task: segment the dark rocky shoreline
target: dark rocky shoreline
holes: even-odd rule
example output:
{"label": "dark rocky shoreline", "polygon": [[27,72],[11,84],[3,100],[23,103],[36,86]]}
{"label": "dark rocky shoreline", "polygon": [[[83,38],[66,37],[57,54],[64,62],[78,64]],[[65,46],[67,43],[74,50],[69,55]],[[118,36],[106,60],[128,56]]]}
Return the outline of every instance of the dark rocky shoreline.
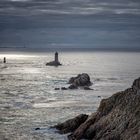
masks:
{"label": "dark rocky shoreline", "polygon": [[75,77],[71,77],[68,82],[69,85],[70,83],[69,87],[67,87],[55,88],[55,90],[61,90],[59,89],[63,90],[74,89],[78,89],[79,87],[85,90],[94,90],[89,87],[93,84],[90,80],[90,78],[88,74],[86,73],[81,73],[83,74],[79,74]]}
{"label": "dark rocky shoreline", "polygon": [[53,128],[57,128],[58,132],[62,134],[71,133],[68,137],[69,140],[79,140],[84,138],[90,140],[139,140],[140,138],[140,78],[134,80],[133,85],[129,88],[123,91],[117,93],[106,99],[102,100],[98,109],[96,112],[90,115],[82,114],[78,116],[63,123],[54,126]]}

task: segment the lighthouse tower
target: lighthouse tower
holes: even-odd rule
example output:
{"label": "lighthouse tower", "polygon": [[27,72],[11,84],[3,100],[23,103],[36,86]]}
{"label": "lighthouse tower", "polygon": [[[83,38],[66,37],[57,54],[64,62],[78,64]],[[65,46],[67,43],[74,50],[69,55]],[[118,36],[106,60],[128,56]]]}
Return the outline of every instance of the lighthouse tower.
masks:
{"label": "lighthouse tower", "polygon": [[58,57],[58,52],[56,52],[55,55],[55,62],[59,62]]}
{"label": "lighthouse tower", "polygon": [[52,61],[45,64],[48,66],[58,66],[62,65],[59,61],[58,56],[58,52],[55,52],[55,54],[54,61]]}

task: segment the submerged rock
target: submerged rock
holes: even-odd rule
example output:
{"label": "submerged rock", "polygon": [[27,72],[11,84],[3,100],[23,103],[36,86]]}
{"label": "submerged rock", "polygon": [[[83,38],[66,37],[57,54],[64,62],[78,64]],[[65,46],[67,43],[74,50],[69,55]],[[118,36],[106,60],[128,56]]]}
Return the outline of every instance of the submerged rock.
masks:
{"label": "submerged rock", "polygon": [[67,90],[67,88],[65,87],[61,87],[61,90]]}
{"label": "submerged rock", "polygon": [[139,140],[140,136],[140,77],[133,82],[133,83],[132,87],[121,92],[119,92],[106,99],[102,100],[98,109],[96,112],[89,116],[84,115],[80,116],[80,115],[77,117],[67,121],[65,123],[59,124],[55,126],[54,127],[59,130],[60,133],[67,133],[71,132],[71,133],[68,137],[69,140],[79,140],[83,138],[97,140]]}

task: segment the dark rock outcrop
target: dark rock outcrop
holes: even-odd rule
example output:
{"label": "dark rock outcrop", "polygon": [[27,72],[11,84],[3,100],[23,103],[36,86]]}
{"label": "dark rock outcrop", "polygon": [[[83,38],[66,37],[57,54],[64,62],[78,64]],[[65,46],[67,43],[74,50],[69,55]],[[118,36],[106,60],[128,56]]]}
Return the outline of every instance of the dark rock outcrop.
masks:
{"label": "dark rock outcrop", "polygon": [[77,86],[72,84],[73,85],[71,85],[67,88],[72,89],[77,89],[78,87]]}
{"label": "dark rock outcrop", "polygon": [[56,61],[54,61],[46,63],[46,66],[61,66],[62,64],[61,63]]}
{"label": "dark rock outcrop", "polygon": [[72,84],[69,86],[69,89],[76,89],[76,88],[81,86],[82,87],[88,87],[92,85],[92,83],[91,83],[89,75],[85,73],[81,73],[83,74],[80,74],[75,77],[70,78],[68,84]]}
{"label": "dark rock outcrop", "polygon": [[59,130],[59,132],[63,134],[71,132],[77,129],[79,126],[80,125],[84,122],[85,122],[88,117],[89,116],[85,114],[82,114],[78,115],[78,116],[63,123],[57,125],[52,128],[57,128],[55,129]]}
{"label": "dark rock outcrop", "polygon": [[67,88],[65,87],[61,87],[61,90],[67,90]]}
{"label": "dark rock outcrop", "polygon": [[78,87],[79,87],[85,90],[94,90],[89,87],[90,86],[92,85],[92,81],[91,83],[90,78],[88,74],[84,73],[81,74],[78,75],[78,76],[70,78],[68,82],[69,85],[70,83],[70,86],[68,87],[55,88],[55,90],[59,90],[62,89],[60,90],[74,89],[78,89]]}
{"label": "dark rock outcrop", "polygon": [[83,121],[82,122],[82,117],[80,117],[80,121],[81,122],[77,121],[77,117],[73,119],[66,121],[65,123],[59,124],[55,126],[60,132],[65,133],[71,132],[71,133],[68,137],[69,140],[79,140],[83,138],[89,139],[92,140],[139,140],[140,138],[140,77],[133,82],[133,83],[132,87],[121,92],[119,92],[106,99],[102,100],[99,107],[97,111],[88,117],[84,117]]}

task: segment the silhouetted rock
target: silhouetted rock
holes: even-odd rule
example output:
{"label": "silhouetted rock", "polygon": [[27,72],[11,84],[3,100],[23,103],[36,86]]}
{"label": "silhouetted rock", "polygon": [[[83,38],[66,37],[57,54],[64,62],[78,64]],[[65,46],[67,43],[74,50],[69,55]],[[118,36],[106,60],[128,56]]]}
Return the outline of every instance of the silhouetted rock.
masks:
{"label": "silhouetted rock", "polygon": [[80,74],[75,77],[70,78],[68,83],[71,84],[69,88],[72,89],[74,89],[80,86],[81,86],[85,87],[83,86],[87,87],[92,85],[92,83],[91,83],[89,75],[85,73],[81,74]]}
{"label": "silhouetted rock", "polygon": [[84,117],[84,120],[81,116],[80,119],[80,123],[76,123],[78,122],[73,120],[77,120],[77,117],[73,119],[69,120],[64,123],[55,126],[60,132],[65,133],[72,132],[68,137],[69,140],[79,140],[83,138],[95,140],[139,140],[140,136],[140,78],[137,78],[133,83],[132,87],[125,90],[126,91],[119,92],[106,99],[103,99],[100,103],[100,105],[97,111],[89,116],[90,117]]}
{"label": "silhouetted rock", "polygon": [[[61,90],[74,89],[78,89],[78,87],[80,87],[85,90],[94,90],[88,87],[92,85],[92,84],[90,80],[90,78],[88,74],[84,73],[83,74],[79,74],[78,76],[70,78],[68,84],[70,84],[70,86],[68,87],[61,87]],[[55,88],[55,90],[60,90],[60,88]]]}
{"label": "silhouetted rock", "polygon": [[67,88],[72,89],[77,89],[78,87],[74,85],[71,85]]}
{"label": "silhouetted rock", "polygon": [[65,87],[61,87],[61,90],[67,90],[67,88]]}
{"label": "silhouetted rock", "polygon": [[55,90],[60,90],[60,88],[55,88]]}
{"label": "silhouetted rock", "polygon": [[138,79],[134,80],[134,81],[132,86],[133,90],[139,90],[140,88],[140,80]]}
{"label": "silhouetted rock", "polygon": [[52,128],[54,128],[58,129],[60,133],[64,133],[63,134],[71,132],[78,128],[80,124],[81,125],[85,120],[86,122],[86,120],[88,117],[89,116],[85,114],[81,114],[72,119],[68,120],[65,122],[57,125]]}
{"label": "silhouetted rock", "polygon": [[48,66],[58,66],[63,65],[59,62],[57,62],[53,61],[45,64]]}
{"label": "silhouetted rock", "polygon": [[35,128],[35,130],[40,130],[40,128]]}

